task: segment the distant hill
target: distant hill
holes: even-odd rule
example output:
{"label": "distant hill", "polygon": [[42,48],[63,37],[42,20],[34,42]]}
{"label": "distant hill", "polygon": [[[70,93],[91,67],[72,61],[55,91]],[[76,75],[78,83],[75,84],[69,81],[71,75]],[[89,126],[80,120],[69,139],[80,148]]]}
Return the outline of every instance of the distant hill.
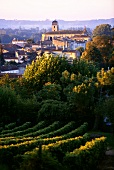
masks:
{"label": "distant hill", "polygon": [[[39,29],[46,28],[44,29],[51,28],[51,25],[52,21],[47,19],[47,20],[42,21],[38,21],[24,20],[10,20],[0,19],[0,29],[3,28],[21,28],[19,27],[24,28],[34,28],[39,27]],[[73,27],[77,28],[86,26],[87,27],[91,28],[89,29],[94,29],[97,25],[104,24],[111,24],[109,25],[114,26],[114,18],[110,18],[112,19],[105,19],[91,20],[77,21],[79,20],[71,21],[58,20],[59,25],[60,29],[67,29]]]}

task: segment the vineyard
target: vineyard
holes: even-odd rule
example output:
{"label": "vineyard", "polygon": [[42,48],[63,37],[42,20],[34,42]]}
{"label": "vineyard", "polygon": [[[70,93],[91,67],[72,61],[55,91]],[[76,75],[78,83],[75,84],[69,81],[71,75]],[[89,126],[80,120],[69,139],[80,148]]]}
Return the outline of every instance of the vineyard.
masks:
{"label": "vineyard", "polygon": [[88,133],[87,134],[88,123],[84,122],[81,126],[77,127],[75,122],[73,121],[64,124],[58,121],[56,121],[52,123],[48,123],[44,121],[40,121],[39,123],[34,126],[32,126],[30,122],[27,122],[21,125],[22,126],[17,126],[15,122],[9,124],[4,127],[1,127],[0,140],[0,164],[3,165],[7,165],[9,169],[18,169],[20,165],[21,162],[29,156],[29,157],[35,155],[43,153],[43,151],[51,153],[51,155],[55,157],[62,166],[67,169],[77,169],[81,170],[90,169],[97,164],[100,158],[101,158],[105,151],[106,147],[106,138],[104,137],[96,138],[92,139]]}

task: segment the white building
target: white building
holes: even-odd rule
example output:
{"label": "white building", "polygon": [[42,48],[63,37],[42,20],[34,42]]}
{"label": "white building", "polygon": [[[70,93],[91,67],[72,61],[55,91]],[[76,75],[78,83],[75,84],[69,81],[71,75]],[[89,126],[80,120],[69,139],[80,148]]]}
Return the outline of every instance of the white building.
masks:
{"label": "white building", "polygon": [[12,44],[15,44],[21,47],[23,47],[28,43],[25,41],[16,39],[15,37],[12,41]]}

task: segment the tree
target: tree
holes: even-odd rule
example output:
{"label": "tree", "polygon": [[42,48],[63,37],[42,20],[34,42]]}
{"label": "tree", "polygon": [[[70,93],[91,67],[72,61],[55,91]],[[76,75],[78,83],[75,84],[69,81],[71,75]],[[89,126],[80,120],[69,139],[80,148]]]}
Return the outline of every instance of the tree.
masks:
{"label": "tree", "polygon": [[71,113],[68,112],[68,106],[66,102],[59,101],[55,100],[45,100],[41,102],[41,108],[39,109],[38,116],[38,121],[41,120],[47,120],[52,122],[55,121],[69,121],[69,116],[70,118]]}
{"label": "tree", "polygon": [[107,36],[111,36],[111,25],[107,24],[103,24],[96,26],[96,27],[93,31],[93,37],[105,35]]}
{"label": "tree", "polygon": [[109,61],[111,52],[112,52],[112,48],[111,39],[109,36],[103,35],[101,36],[97,36],[93,38],[93,41],[92,41],[96,48],[97,47],[98,48],[102,56],[102,58],[105,63]]}
{"label": "tree", "polygon": [[31,89],[32,87],[37,89],[40,90],[42,89],[43,85],[48,82],[53,83],[51,84],[55,83],[59,84],[60,83],[60,79],[62,72],[66,69],[68,69],[69,71],[70,65],[66,58],[57,56],[55,57],[52,55],[51,55],[48,57],[44,55],[43,56],[35,61],[32,62],[32,64],[28,65],[26,68],[24,73],[24,77],[30,86]]}
{"label": "tree", "polygon": [[61,100],[61,95],[60,97],[61,90],[62,90],[60,85],[56,84],[52,84],[48,82],[49,83],[47,83],[43,86],[42,90],[39,91],[37,95],[37,97],[39,100],[39,101],[51,99],[56,100]]}
{"label": "tree", "polygon": [[93,77],[91,76],[96,76],[98,69],[99,69],[93,61],[89,62],[87,60],[81,59],[79,60],[75,60],[73,61],[72,70],[71,70],[74,74],[79,75],[79,72],[82,76]]}
{"label": "tree", "polygon": [[81,58],[83,58],[89,61],[94,61],[100,63],[101,67],[103,67],[102,64],[103,63],[108,67],[110,65],[109,62],[112,57],[113,53],[112,41],[110,37],[105,35],[99,36],[99,35],[95,37],[94,37],[92,41],[86,43],[86,48],[84,52],[82,54]]}
{"label": "tree", "polygon": [[108,90],[110,94],[114,94],[114,90],[113,92],[114,86],[114,69],[113,66],[110,70],[106,71],[102,68],[101,71],[97,72],[97,81],[98,79],[99,86],[101,90],[99,91],[103,91],[103,88],[106,92]]}
{"label": "tree", "polygon": [[69,103],[74,103],[75,106],[78,112],[79,111],[81,113],[86,113],[86,111],[90,109],[90,105],[91,107],[94,102],[94,91],[95,93],[93,83],[88,82],[90,81],[89,79],[88,81],[87,80],[85,84],[85,82],[73,87],[68,86],[68,88],[67,86],[65,90],[64,88],[64,91],[67,96],[67,101],[71,102]]}
{"label": "tree", "polygon": [[109,61],[110,67],[114,67],[114,47],[113,47],[111,52],[109,56]]}
{"label": "tree", "polygon": [[100,101],[99,102],[96,106],[94,110],[94,114],[95,113],[97,117],[95,118],[97,118],[95,122],[94,128],[95,130],[99,128],[97,127],[102,125],[98,123],[100,123],[99,120],[101,116],[103,120],[106,116],[112,124],[113,129],[114,131],[114,96],[109,96],[111,97],[107,96],[109,97],[105,97],[103,101],[103,99]]}
{"label": "tree", "polygon": [[80,57],[84,51],[84,48],[80,46],[81,47],[77,47],[76,50],[80,52]]}
{"label": "tree", "polygon": [[94,109],[95,119],[94,128],[95,130],[98,129],[100,117],[102,116],[103,118],[103,108],[101,107],[104,107],[103,104],[106,98],[110,96],[110,95],[114,95],[114,89],[113,91],[114,87],[114,68],[111,68],[111,70],[105,71],[103,67],[98,73],[97,71],[97,82],[95,83],[96,85],[97,90],[95,98],[96,98],[96,104]]}
{"label": "tree", "polygon": [[97,62],[99,63],[102,62],[102,58],[101,54],[99,50],[96,46],[89,42],[88,43],[86,49],[83,53],[81,57],[83,59],[87,59],[85,60]]}
{"label": "tree", "polygon": [[16,114],[17,98],[16,94],[11,88],[5,87],[0,87],[0,115],[1,119],[0,121],[2,121],[6,123],[7,121],[7,123],[11,121],[11,122],[16,120],[17,115]]}

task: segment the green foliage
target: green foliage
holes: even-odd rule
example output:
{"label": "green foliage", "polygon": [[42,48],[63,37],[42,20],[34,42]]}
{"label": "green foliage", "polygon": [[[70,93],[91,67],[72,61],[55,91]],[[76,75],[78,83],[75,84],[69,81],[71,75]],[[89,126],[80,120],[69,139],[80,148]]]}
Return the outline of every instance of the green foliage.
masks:
{"label": "green foliage", "polygon": [[[0,137],[0,163],[3,164],[9,165],[10,169],[16,169],[16,164],[21,163],[22,159],[26,157],[20,168],[22,169],[59,169],[64,169],[63,165],[61,166],[64,155],[68,165],[66,168],[76,169],[88,169],[95,165],[94,160],[99,158],[99,152],[101,155],[104,151],[104,143],[101,142],[97,145],[95,141],[89,144],[90,146],[84,145],[80,152],[80,148],[75,149],[86,142],[89,138],[87,134],[87,127],[94,123],[95,119],[95,116],[103,115],[108,117],[113,124],[114,122],[114,109],[113,105],[114,101],[113,96],[111,97],[114,93],[114,69],[112,68],[106,72],[104,69],[99,70],[96,62],[107,61],[113,57],[113,52],[112,45],[110,48],[110,38],[103,35],[94,37],[92,42],[87,43],[86,49],[83,55],[87,53],[88,61],[84,59],[74,60],[73,64],[69,64],[66,58],[55,57],[51,55],[49,57],[43,56],[30,64],[26,69],[23,77],[15,79],[11,79],[6,75],[0,79],[0,121],[0,131],[1,129]],[[44,150],[46,147],[53,153],[52,155]],[[72,157],[72,153],[68,153],[73,151],[73,160]],[[12,122],[16,122],[16,127]],[[43,145],[43,151],[41,148],[41,144]],[[81,122],[89,122],[83,124]],[[83,135],[83,137],[79,137],[79,135]],[[81,127],[77,126],[81,124]],[[56,155],[56,158],[52,157]],[[65,155],[68,152],[66,157]]]}
{"label": "green foliage", "polygon": [[16,126],[16,122],[12,122],[14,123],[10,123],[6,125],[5,125],[4,129],[9,129],[7,130],[14,128]]}
{"label": "green foliage", "polygon": [[27,122],[22,125],[9,130],[4,130],[1,132],[1,136],[5,136],[3,137],[7,136],[11,136],[15,133],[12,132],[16,132],[20,130],[20,131],[25,129],[29,127],[31,123],[32,122]]}
{"label": "green foliage", "polygon": [[96,26],[96,27],[93,31],[93,37],[100,35],[100,36],[104,35],[109,36],[111,36],[111,25],[107,24],[103,24]]}
{"label": "green foliage", "polygon": [[27,169],[32,170],[63,170],[63,168],[57,159],[51,155],[52,154],[46,151],[42,151],[42,153],[40,157],[39,153],[37,153],[31,156],[30,155],[27,157],[26,158],[23,162],[20,167],[20,170],[29,170]]}
{"label": "green foliage", "polygon": [[102,56],[99,50],[96,46],[89,42],[88,43],[89,45],[88,46],[90,47],[86,48],[86,49],[83,53],[81,57],[82,59],[86,59],[87,61],[91,61],[98,62],[99,63],[103,61]]}
{"label": "green foliage", "polygon": [[66,152],[68,152],[72,151],[77,148],[84,144],[85,144],[85,141],[86,143],[88,139],[89,141],[89,135],[86,134],[85,136],[80,136],[73,138],[68,138],[70,139],[56,141],[56,143],[52,143],[47,145],[42,145],[42,147],[44,150],[48,150],[55,156],[56,156],[59,161],[62,162],[63,158],[64,157]]}
{"label": "green foliage", "polygon": [[106,86],[110,85],[114,86],[114,70],[113,66],[110,70],[106,71],[102,68],[98,73],[97,71],[97,77],[98,81],[102,87],[103,85]]}
{"label": "green foliage", "polygon": [[58,56],[55,57],[51,55],[49,57],[43,56],[39,59],[38,58],[35,62],[33,61],[31,65],[28,65],[24,73],[24,76],[27,82],[29,83],[30,87],[32,87],[36,89],[41,90],[41,89],[45,83],[49,82],[53,83],[57,83],[61,82],[59,80],[62,73],[65,69],[69,67],[68,61],[63,57],[62,58]]}
{"label": "green foliage", "polygon": [[56,120],[67,121],[69,117],[68,113],[67,104],[67,103],[55,100],[46,100],[41,103],[41,107],[38,113],[38,120],[48,120],[52,121]]}
{"label": "green foliage", "polygon": [[114,67],[114,46],[111,50],[109,57],[109,61],[110,67]]}
{"label": "green foliage", "polygon": [[60,122],[58,121],[53,122],[51,125],[48,126],[33,132],[34,133],[29,133],[22,136],[27,137],[33,136],[33,137],[44,134],[49,133],[50,133],[51,130],[55,130],[58,129],[59,125],[60,127]]}
{"label": "green foliage", "polygon": [[84,51],[84,48],[80,46],[81,47],[77,47],[76,50],[78,50],[80,53],[81,56]]}
{"label": "green foliage", "polygon": [[15,92],[9,88],[7,87],[0,87],[0,113],[1,121],[4,122],[4,121],[7,122],[11,122],[16,120],[17,114],[16,116],[16,111],[17,97]]}
{"label": "green foliage", "polygon": [[3,77],[0,77],[0,86],[9,86],[11,80],[10,79],[8,74],[4,74]]}
{"label": "green foliage", "polygon": [[[113,58],[113,47],[112,43],[111,28],[109,31],[110,32],[108,35],[108,31],[103,31],[103,32],[101,31],[102,29],[103,26],[105,30],[105,26],[106,28],[107,26],[108,25],[109,28],[110,26],[107,24],[106,24],[102,25],[97,27],[100,28],[101,28],[100,32],[102,33],[95,33],[95,37],[94,35],[92,41],[86,43],[86,48],[84,52],[82,53],[82,57],[80,57],[89,61],[94,61],[99,63],[100,65],[100,67],[107,67],[113,64],[110,63],[112,58]],[[96,32],[96,28],[94,32],[93,30],[93,33]]]}
{"label": "green foliage", "polygon": [[17,110],[19,122],[24,121],[22,122],[31,121],[29,122],[33,121],[31,122],[36,123],[36,120],[39,108],[40,108],[40,103],[38,103],[35,95],[31,95],[33,96],[29,99],[30,98],[26,99],[21,99],[21,97],[18,101],[17,107],[19,108]]}
{"label": "green foliage", "polygon": [[96,113],[97,111],[98,114],[103,116],[104,117],[108,117],[110,122],[111,122],[114,128],[114,96],[109,97],[105,98],[106,99],[101,102],[100,103],[100,104],[96,106],[94,112]]}
{"label": "green foliage", "polygon": [[63,134],[63,139],[73,138],[79,136],[80,136],[87,132],[88,127],[88,123],[86,122],[82,124],[82,125],[68,133],[64,135]]}
{"label": "green foliage", "polygon": [[27,83],[26,79],[24,77],[20,77],[16,79],[13,79],[10,83],[11,88],[15,90],[17,95],[18,94],[22,97],[20,98],[27,99],[29,98],[29,99],[33,97],[33,93],[32,89],[31,91],[32,87],[30,87]]}
{"label": "green foliage", "polygon": [[[37,117],[37,113],[39,109],[39,103],[37,101],[35,96],[34,96],[30,99],[23,99],[18,95],[16,95],[16,92],[9,87],[3,87],[1,85],[0,90],[0,101],[1,105],[0,108],[0,112],[1,122],[6,123],[16,121],[20,122],[21,121],[25,122],[26,120],[35,122]],[[32,112],[32,116],[31,114]]]}
{"label": "green foliage", "polygon": [[69,122],[68,124],[64,124],[66,125],[52,132],[42,135],[40,135],[40,138],[44,138],[45,137],[46,138],[47,136],[47,138],[55,136],[59,136],[57,135],[61,136],[59,135],[64,135],[64,134],[69,132],[70,131],[75,128],[76,124],[74,121]]}
{"label": "green foliage", "polygon": [[80,73],[82,76],[93,77],[91,76],[96,76],[96,74],[99,68],[97,67],[95,63],[91,61],[91,62],[86,61],[82,59],[80,60],[74,60],[73,63],[72,68],[72,72],[77,75]]}
{"label": "green foliage", "polygon": [[96,139],[89,142],[85,142],[87,143],[85,145],[80,147],[80,148],[74,150],[73,152],[67,153],[65,158],[64,159],[64,163],[66,166],[67,167],[68,165],[69,170],[75,169],[82,170],[82,169],[85,170],[89,170],[93,168],[94,167],[95,169],[98,164],[99,159],[105,154],[106,146],[107,146],[106,143],[106,138],[104,137],[100,137],[102,138],[96,138]]}
{"label": "green foliage", "polygon": [[[0,147],[0,163],[3,164],[8,165],[9,168],[13,170],[13,169],[17,169],[24,170],[29,169],[33,170],[38,169],[50,169],[48,170],[58,169],[58,168],[62,170],[70,168],[72,169],[75,166],[79,169],[84,167],[89,169],[90,168],[94,165],[96,166],[99,158],[104,154],[105,148],[106,147],[105,142],[105,138],[101,138],[93,140],[90,142],[86,142],[90,139],[90,135],[88,133],[84,134],[87,130],[88,123],[84,123],[79,127],[68,133],[67,132],[68,127],[73,125],[73,122],[69,122],[68,124],[59,130],[57,134],[55,133],[53,138],[41,138],[37,136],[38,137],[30,138],[13,138],[9,137],[5,138],[1,138],[2,145]],[[61,132],[59,131],[67,133],[64,135],[60,136],[56,136],[56,135]],[[14,140],[18,142],[15,144],[10,143],[8,144],[7,140],[10,140],[11,143]],[[53,128],[52,125],[48,126],[51,132],[53,132]],[[20,139],[22,139],[22,143],[19,143],[19,139],[21,141]],[[43,131],[40,129],[41,135]],[[97,161],[93,162],[94,158]],[[44,132],[49,132],[45,129],[46,131]],[[79,135],[83,135],[84,136],[79,136]],[[64,159],[64,163],[63,165],[63,161]],[[84,145],[85,143],[85,146],[81,146]],[[5,143],[6,140],[6,145]]]}
{"label": "green foliage", "polygon": [[51,99],[54,100],[60,100],[61,98],[60,94],[62,89],[61,90],[61,86],[57,84],[46,83],[43,87],[42,90],[41,90],[37,93],[37,97],[39,101]]}
{"label": "green foliage", "polygon": [[[22,136],[23,134],[23,136],[28,133],[29,133],[29,134],[34,132],[35,131],[39,130],[39,128],[42,128],[47,125],[46,124],[44,121],[42,121],[40,122],[34,126],[33,127],[29,127],[29,123],[30,125],[29,121],[27,124],[27,122],[24,124],[13,129],[9,131],[7,131],[3,130],[1,133],[1,134],[10,133],[11,135],[11,132],[13,136]],[[28,129],[24,129],[24,127],[26,128]]]}
{"label": "green foliage", "polygon": [[79,85],[68,87],[65,89],[64,90],[64,91],[67,96],[67,100],[70,101],[68,102],[74,104],[77,111],[80,111],[78,112],[83,113],[87,111],[87,107],[88,109],[90,105],[91,107],[94,102],[94,91],[95,93],[93,84],[90,80],[86,83],[83,83]]}
{"label": "green foliage", "polygon": [[9,170],[9,168],[5,165],[0,165],[0,170]]}
{"label": "green foliage", "polygon": [[[109,95],[113,95],[114,93],[114,89],[113,91],[114,87],[114,68],[112,67],[111,69],[106,71],[103,69],[102,69],[98,72],[97,73],[98,88],[100,89],[100,93],[102,93],[104,92],[104,95],[108,94]],[[101,98],[101,94],[100,95]]]}
{"label": "green foliage", "polygon": [[109,62],[111,52],[112,52],[113,47],[111,42],[112,42],[110,37],[105,35],[101,35],[103,36],[97,36],[93,38],[92,45],[93,45],[99,50],[102,57],[102,59],[104,63]]}

